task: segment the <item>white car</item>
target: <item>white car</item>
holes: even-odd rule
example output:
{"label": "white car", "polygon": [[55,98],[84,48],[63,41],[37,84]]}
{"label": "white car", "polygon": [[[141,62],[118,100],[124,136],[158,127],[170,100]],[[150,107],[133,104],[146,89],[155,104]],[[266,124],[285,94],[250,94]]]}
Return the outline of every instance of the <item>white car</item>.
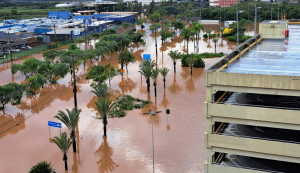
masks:
{"label": "white car", "polygon": [[11,49],[12,52],[20,52],[20,49]]}

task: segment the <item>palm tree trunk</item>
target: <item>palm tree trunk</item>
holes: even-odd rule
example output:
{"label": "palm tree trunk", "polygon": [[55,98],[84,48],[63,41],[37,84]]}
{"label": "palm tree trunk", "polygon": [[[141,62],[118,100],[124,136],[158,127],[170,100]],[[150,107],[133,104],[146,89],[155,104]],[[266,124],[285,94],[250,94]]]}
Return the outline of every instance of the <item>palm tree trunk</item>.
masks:
{"label": "palm tree trunk", "polygon": [[157,45],[156,30],[155,29],[155,42],[156,52],[156,56],[158,56]]}
{"label": "palm tree trunk", "polygon": [[165,87],[165,80],[166,82],[165,78],[163,79],[164,83],[164,89]]}
{"label": "palm tree trunk", "polygon": [[187,41],[187,54],[189,54],[188,47],[188,38]]}
{"label": "palm tree trunk", "polygon": [[107,121],[107,117],[105,115],[103,118],[103,122],[102,120],[104,126],[103,130],[104,128],[104,136],[106,136],[106,127],[108,123]]}
{"label": "palm tree trunk", "polygon": [[155,97],[157,97],[156,86],[156,82],[154,82],[153,85],[154,85]]}
{"label": "palm tree trunk", "polygon": [[75,137],[76,139],[75,135],[75,131],[73,130],[72,129],[71,136],[71,137],[73,141],[73,152],[76,153],[76,142]]}
{"label": "palm tree trunk", "polygon": [[176,62],[175,61],[173,62],[174,66],[174,71],[176,74]]}
{"label": "palm tree trunk", "polygon": [[216,43],[215,45],[215,54],[216,52]]}
{"label": "palm tree trunk", "polygon": [[191,75],[192,75],[192,71],[193,67],[192,66],[190,67],[191,71]]}
{"label": "palm tree trunk", "polygon": [[66,153],[64,153],[63,159],[65,163],[65,170],[68,170],[67,157]]}
{"label": "palm tree trunk", "polygon": [[147,92],[151,92],[149,90],[150,83],[150,79],[148,79],[146,80],[147,86]]}

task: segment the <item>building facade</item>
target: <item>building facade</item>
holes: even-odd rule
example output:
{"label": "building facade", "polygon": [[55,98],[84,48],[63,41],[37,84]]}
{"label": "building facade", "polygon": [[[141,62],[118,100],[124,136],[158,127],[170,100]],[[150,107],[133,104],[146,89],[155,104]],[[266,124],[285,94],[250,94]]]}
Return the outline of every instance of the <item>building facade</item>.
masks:
{"label": "building facade", "polygon": [[298,38],[300,26],[289,26],[290,35],[288,40],[280,39],[265,39],[258,35],[256,41],[254,38],[242,44],[239,49],[223,57],[205,70],[206,100],[204,104],[204,114],[206,118],[207,127],[204,136],[204,143],[207,150],[207,159],[205,163],[205,173],[251,173],[276,172],[292,173],[299,172],[300,164],[300,80],[299,64],[300,60],[297,55],[300,39]]}

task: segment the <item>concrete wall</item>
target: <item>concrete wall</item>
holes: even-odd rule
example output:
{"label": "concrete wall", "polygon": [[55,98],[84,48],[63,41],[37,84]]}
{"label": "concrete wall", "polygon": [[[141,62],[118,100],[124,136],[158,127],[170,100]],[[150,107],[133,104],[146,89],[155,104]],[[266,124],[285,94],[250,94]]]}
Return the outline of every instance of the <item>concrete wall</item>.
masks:
{"label": "concrete wall", "polygon": [[[247,87],[262,88],[275,89],[296,90],[300,90],[300,77],[298,76],[291,76],[269,75],[254,74],[236,73],[225,73],[221,72],[219,73],[215,72],[211,72],[205,71],[205,81],[204,81],[206,86],[219,85],[225,86],[227,85],[232,86]],[[221,90],[224,91],[226,90]]]}
{"label": "concrete wall", "polygon": [[226,166],[224,165],[220,165],[205,163],[205,173],[266,173],[262,171],[259,171],[247,169],[239,168]]}
{"label": "concrete wall", "polygon": [[[289,110],[255,107],[246,106],[217,104],[204,102],[204,110],[205,110],[204,114],[207,118],[211,118],[211,122],[208,123],[211,124],[216,121],[220,122],[235,123],[240,124],[260,126],[278,128],[300,130],[300,120],[299,111],[295,110]],[[209,133],[213,131],[207,131]]]}
{"label": "concrete wall", "polygon": [[266,38],[283,39],[285,38],[285,30],[289,29],[288,28],[287,22],[275,24],[265,23],[263,22],[259,24],[259,31],[262,37]]}
{"label": "concrete wall", "polygon": [[[207,140],[208,138],[207,145],[211,147],[227,148],[235,150],[241,150],[251,152],[254,154],[257,153],[266,154],[270,154],[280,156],[284,156],[284,158],[289,157],[298,158],[299,160],[297,161],[300,161],[300,154],[299,156],[300,149],[299,144],[281,142],[256,139],[247,138],[230,136],[221,135],[213,134],[206,134],[208,135]],[[290,160],[285,160],[288,161],[292,161]]]}

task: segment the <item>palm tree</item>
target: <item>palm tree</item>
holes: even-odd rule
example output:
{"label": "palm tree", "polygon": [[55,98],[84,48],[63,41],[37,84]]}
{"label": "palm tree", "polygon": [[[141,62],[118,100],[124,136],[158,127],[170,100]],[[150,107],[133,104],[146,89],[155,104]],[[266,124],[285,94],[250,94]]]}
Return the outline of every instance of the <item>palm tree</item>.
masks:
{"label": "palm tree", "polygon": [[72,140],[71,139],[67,137],[67,133],[65,132],[63,132],[60,136],[60,137],[55,136],[51,141],[55,143],[60,149],[63,153],[64,154],[63,159],[63,160],[65,163],[65,170],[68,170],[67,159],[67,154],[66,154],[68,151],[72,143]]}
{"label": "palm tree", "polygon": [[215,54],[216,52],[216,45],[218,41],[218,38],[214,38],[212,41],[214,42],[215,46]]}
{"label": "palm tree", "polygon": [[180,58],[181,53],[177,50],[173,51],[170,51],[168,54],[171,58],[173,61],[174,67],[174,71],[176,74],[176,60]]}
{"label": "palm tree", "polygon": [[183,28],[181,33],[179,34],[184,37],[182,38],[185,39],[187,43],[187,55],[188,53],[188,42],[191,38],[191,30],[188,28]]}
{"label": "palm tree", "polygon": [[59,109],[58,114],[53,118],[56,118],[63,122],[66,126],[71,132],[70,137],[72,139],[73,143],[73,152],[76,152],[76,142],[75,137],[76,139],[75,130],[75,129],[78,123],[79,119],[79,115],[81,111],[81,109],[79,109],[76,107],[74,107],[71,111],[67,109],[66,108],[67,114]]}
{"label": "palm tree", "polygon": [[220,37],[222,37],[222,35],[225,29],[223,26],[220,30]]}
{"label": "palm tree", "polygon": [[165,78],[170,70],[166,67],[165,67],[161,69],[160,68],[160,72],[163,77],[164,87],[165,89],[165,80],[166,82]]}
{"label": "palm tree", "polygon": [[212,30],[208,30],[206,31],[209,39],[210,39],[210,35],[212,32]]}
{"label": "palm tree", "polygon": [[152,70],[152,73],[151,78],[153,79],[154,83],[153,84],[155,92],[155,97],[157,96],[156,92],[157,94],[156,89],[156,81],[160,71],[158,70],[160,69],[156,68]]}
{"label": "palm tree", "polygon": [[157,39],[156,34],[159,28],[161,28],[161,25],[156,23],[157,24],[153,24],[150,28],[150,29],[153,33],[154,30],[155,34],[155,42],[156,52],[156,56],[158,56],[157,45]]}
{"label": "palm tree", "polygon": [[193,25],[192,30],[193,30],[197,33],[196,36],[197,40],[198,39],[200,34],[201,30],[203,31],[204,30],[204,26],[200,23],[194,22]]}
{"label": "palm tree", "polygon": [[194,54],[193,53],[191,54],[187,57],[186,61],[189,65],[190,66],[191,74],[192,76],[192,72],[194,60]]}
{"label": "palm tree", "polygon": [[154,68],[156,64],[154,60],[150,60],[146,59],[146,60],[141,61],[139,67],[147,66],[151,68]]}
{"label": "palm tree", "polygon": [[52,167],[51,162],[48,163],[47,161],[41,161],[38,163],[30,169],[29,173],[55,173],[55,171]]}
{"label": "palm tree", "polygon": [[150,92],[150,78],[152,75],[152,69],[154,69],[148,66],[142,66],[140,70],[139,71],[146,79],[147,87],[147,91]]}
{"label": "palm tree", "polygon": [[111,113],[112,108],[114,108],[115,103],[116,102],[112,103],[112,100],[103,98],[99,98],[97,102],[95,102],[97,111],[99,112],[100,116],[101,119],[102,117],[102,121],[104,126],[104,136],[106,136],[106,127],[108,123],[107,120],[108,115],[112,114]]}

